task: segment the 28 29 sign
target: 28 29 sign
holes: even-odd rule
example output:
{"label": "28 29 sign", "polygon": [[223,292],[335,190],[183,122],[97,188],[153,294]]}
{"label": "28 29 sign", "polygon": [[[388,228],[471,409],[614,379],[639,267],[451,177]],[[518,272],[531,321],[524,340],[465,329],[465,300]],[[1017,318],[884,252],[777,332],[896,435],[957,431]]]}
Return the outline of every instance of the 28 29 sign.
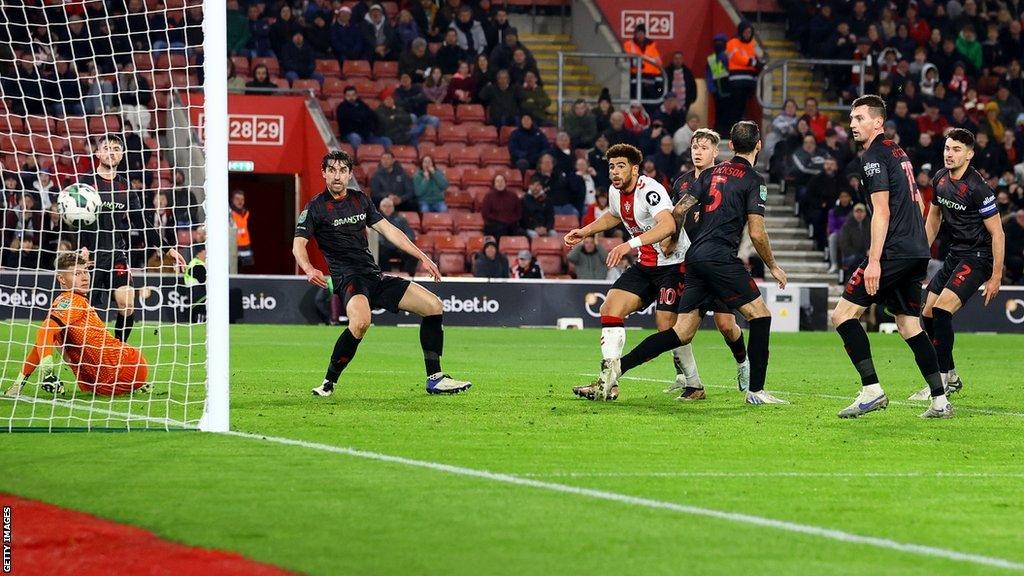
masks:
{"label": "28 29 sign", "polygon": [[234,144],[267,145],[282,145],[284,132],[284,117],[269,115],[230,115],[228,129],[229,143]]}
{"label": "28 29 sign", "polygon": [[632,36],[636,25],[644,24],[647,30],[646,34],[649,39],[671,39],[674,35],[674,13],[670,11],[630,10],[622,10],[621,15],[621,36],[627,38]]}

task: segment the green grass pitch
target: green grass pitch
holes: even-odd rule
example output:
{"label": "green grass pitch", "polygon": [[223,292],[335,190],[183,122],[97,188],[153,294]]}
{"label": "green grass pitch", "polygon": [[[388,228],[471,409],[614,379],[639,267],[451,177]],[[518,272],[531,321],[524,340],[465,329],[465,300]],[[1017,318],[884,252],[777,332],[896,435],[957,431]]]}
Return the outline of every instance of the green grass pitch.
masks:
{"label": "green grass pitch", "polygon": [[[909,350],[896,335],[871,335],[875,364],[893,403],[888,409],[851,422],[834,416],[856,395],[859,382],[836,334],[773,334],[768,387],[793,405],[749,407],[734,387],[735,365],[719,334],[702,330],[693,344],[709,400],[684,404],[661,392],[674,373],[669,355],[627,374],[618,402],[597,404],[572,397],[570,387],[591,380],[599,360],[598,331],[447,328],[444,369],[475,384],[467,393],[449,398],[426,395],[417,329],[373,327],[333,398],[312,398],[339,328],[234,325],[231,333],[232,429],[453,465],[733,513],[740,513],[1024,563],[1024,512],[1020,488],[1024,479],[1024,406],[1020,401],[1022,336],[957,335],[956,359],[966,390],[952,399],[959,413],[948,422],[918,419],[924,405],[901,401],[923,385]],[[0,489],[140,526],[178,542],[237,551],[255,559],[309,574],[997,574],[1000,569],[666,510],[659,510],[246,438],[188,432],[112,434],[0,434]],[[648,333],[629,331],[627,349]],[[5,385],[17,367],[7,362]]]}

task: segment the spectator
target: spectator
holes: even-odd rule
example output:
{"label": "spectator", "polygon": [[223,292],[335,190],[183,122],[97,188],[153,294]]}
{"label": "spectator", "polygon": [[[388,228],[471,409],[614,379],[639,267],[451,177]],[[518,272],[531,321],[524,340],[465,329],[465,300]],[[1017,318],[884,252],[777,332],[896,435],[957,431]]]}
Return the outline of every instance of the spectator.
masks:
{"label": "spectator", "polygon": [[999,119],[1005,127],[1014,127],[1017,123],[1017,119],[1024,111],[1024,105],[1019,98],[1011,93],[1009,87],[1006,82],[1001,82],[997,88],[996,97],[994,101],[999,106]]}
{"label": "spectator", "polygon": [[30,188],[39,199],[39,206],[41,210],[49,210],[51,206],[55,205],[60,189],[57,183],[52,176],[52,170],[48,168],[40,168],[35,179]]}
{"label": "spectator", "polygon": [[713,52],[707,56],[706,79],[708,90],[713,96],[715,107],[715,131],[726,135],[731,127],[728,123],[732,117],[727,110],[731,100],[729,73],[729,64],[730,56],[726,49],[727,39],[726,34],[716,34],[713,38]]}
{"label": "spectator", "polygon": [[[687,122],[682,127],[675,131],[672,137],[675,153],[681,158],[689,157],[690,144],[694,133],[700,126],[700,118],[696,113],[691,113],[687,118]],[[766,157],[770,157],[769,153]]]}
{"label": "spectator", "polygon": [[558,234],[553,230],[554,222],[554,208],[547,196],[541,176],[535,174],[531,179],[527,193],[522,199],[523,209],[522,207],[521,225],[526,235],[532,238],[543,236],[554,236]]}
{"label": "spectator", "polygon": [[243,272],[254,265],[254,256],[249,225],[250,212],[245,205],[245,192],[239,188],[232,192],[231,199],[231,217],[235,230],[237,250],[237,263],[239,272]]}
{"label": "spectator", "polygon": [[463,61],[468,55],[458,44],[458,35],[455,29],[449,27],[445,33],[444,40],[436,55],[435,60],[437,65],[445,76],[449,76],[455,73],[457,70],[459,62]]}
{"label": "spectator", "polygon": [[1015,208],[1008,190],[1001,190],[996,193],[996,205],[999,213],[1002,220],[1007,220],[1013,212]]}
{"label": "spectator", "polygon": [[471,7],[467,5],[462,5],[458,11],[457,18],[450,25],[450,29],[456,30],[457,36],[457,42],[459,46],[466,54],[477,55],[484,53],[487,47],[487,39],[483,27],[480,22],[473,18],[473,12]]}
{"label": "spectator", "polygon": [[648,177],[657,182],[667,189],[670,187],[671,183],[666,175],[658,170],[656,165],[650,157],[643,160],[639,174]]}
{"label": "spectator", "polygon": [[478,91],[489,85],[493,84],[497,73],[491,69],[489,60],[486,55],[481,54],[476,57],[475,66],[472,75],[477,87]]}
{"label": "spectator", "polygon": [[470,71],[470,66],[468,62],[463,61],[458,64],[457,70],[450,80],[447,89],[446,102],[454,105],[471,103],[477,101],[477,87],[476,82]]}
{"label": "spectator", "polygon": [[982,67],[982,45],[978,42],[975,27],[969,24],[960,31],[955,43],[956,49],[958,53],[972,69],[972,74],[976,74],[980,72]]}
{"label": "spectator", "polygon": [[[646,24],[640,23],[634,26],[632,38],[623,42],[623,53],[644,57],[641,63],[635,60],[630,60],[630,89],[631,98],[638,100],[654,100],[660,98],[664,92],[663,78],[661,69],[663,62],[657,44],[647,36]],[[640,74],[640,87],[636,81],[638,70]]]}
{"label": "spectator", "polygon": [[909,108],[906,100],[896,100],[894,107],[894,114],[891,120],[895,125],[900,142],[904,143],[908,146],[918,140],[918,126],[916,121],[909,116]]}
{"label": "spectator", "polygon": [[55,64],[55,78],[49,84],[53,89],[44,91],[44,95],[51,99],[49,106],[51,114],[58,117],[73,116],[81,116],[85,114],[82,104],[82,96],[81,85],[74,62],[66,60],[58,60]]}
{"label": "spectator", "polygon": [[942,137],[949,126],[945,118],[940,114],[938,102],[933,98],[926,103],[926,113],[918,117],[917,121],[919,133],[928,133],[931,137],[934,140]]}
{"label": "spectator", "polygon": [[348,85],[344,90],[344,99],[338,106],[336,112],[336,118],[341,132],[340,137],[356,149],[364,143],[385,145],[389,149],[392,143],[387,137],[380,136],[378,118],[362,99],[358,98],[355,88]]}
{"label": "spectator", "polygon": [[775,146],[781,141],[795,133],[797,119],[797,105],[794,99],[787,99],[784,104],[782,112],[775,117],[772,121],[772,127],[769,133],[765,138],[762,157],[770,159],[774,151]]}
{"label": "spectator", "polygon": [[253,79],[246,83],[246,95],[253,95],[266,94],[266,91],[276,89],[277,85],[270,80],[269,69],[265,64],[259,64],[253,71]]}
{"label": "spectator", "polygon": [[495,175],[491,189],[483,198],[481,209],[481,213],[484,219],[484,234],[498,239],[506,235],[520,235],[519,225],[522,215],[522,204],[517,194],[508,189],[505,176],[499,173]]}
{"label": "spectator", "polygon": [[491,67],[496,70],[505,69],[511,69],[513,62],[515,49],[523,49],[528,62],[536,66],[536,62],[531,52],[524,45],[519,42],[517,29],[513,28],[509,28],[504,35],[504,43],[495,48],[491,55]]}
{"label": "spectator", "polygon": [[748,102],[753,97],[756,90],[757,75],[763,66],[762,54],[754,39],[754,30],[752,25],[744,20],[738,24],[737,35],[726,44],[726,50],[729,55],[729,89],[732,95],[730,106],[727,108],[730,120],[728,124],[730,126],[744,117]]}
{"label": "spectator", "polygon": [[532,256],[529,250],[521,250],[518,254],[517,263],[511,268],[511,277],[518,279],[544,279],[543,272]]}
{"label": "spectator", "polygon": [[610,116],[615,111],[611,101],[610,95],[607,94],[607,89],[604,89],[598,99],[597,104],[591,111],[595,119],[597,127],[598,133],[604,133],[610,126]]}
{"label": "spectator", "polygon": [[[400,249],[388,240],[384,235],[380,233],[378,240],[378,263],[383,271],[388,272],[392,270],[392,261],[397,259],[400,263],[400,270],[409,275],[415,275],[418,264],[418,259]],[[404,216],[396,212],[395,206],[390,198],[386,197],[379,202],[379,210],[384,219],[404,233],[409,240],[415,240],[416,234]]]}
{"label": "spectator", "polygon": [[498,70],[495,83],[483,87],[479,94],[480,101],[488,107],[488,115],[489,123],[497,127],[506,126],[515,126],[520,113],[515,89],[511,86],[509,74],[506,70]]}
{"label": "spectator", "polygon": [[303,32],[306,43],[309,45],[315,59],[326,59],[332,57],[331,36],[331,32],[328,22],[328,17],[322,13],[318,12],[314,15],[312,24],[304,28]]}
{"label": "spectator", "polygon": [[917,146],[911,147],[908,153],[913,165],[919,169],[937,170],[942,164],[942,150],[939,146],[936,140],[932,137],[931,133],[926,132],[919,134]]}
{"label": "spectator", "polygon": [[525,82],[527,73],[534,73],[538,85],[542,85],[539,69],[536,64],[528,59],[524,48],[517,48],[513,53],[513,58],[512,63],[509,69],[512,84],[517,86],[521,85]]}
{"label": "spectator", "polygon": [[639,147],[639,140],[636,135],[625,128],[625,117],[622,112],[616,111],[610,116],[610,127],[603,133],[609,143],[609,147],[620,143],[624,143]]}
{"label": "spectator", "polygon": [[582,217],[587,206],[595,202],[596,186],[594,175],[594,171],[589,165],[586,158],[575,158],[574,171],[566,176],[565,181],[565,185],[568,189],[570,198],[575,198],[581,200],[577,207],[577,214]]}
{"label": "spectator", "polygon": [[658,172],[667,177],[671,182],[678,174],[682,165],[682,158],[675,153],[673,138],[666,134],[661,137],[658,151],[648,157],[654,164]]}
{"label": "spectator", "polygon": [[801,147],[794,152],[791,158],[793,168],[790,173],[794,183],[797,187],[802,187],[806,185],[810,178],[822,172],[825,162],[825,156],[817,145],[815,138],[812,134],[806,134],[803,138]]}
{"label": "spectator", "polygon": [[1012,218],[1005,218],[1003,225],[1005,236],[1005,260],[1007,284],[1012,285],[1020,284],[1024,274],[1024,209],[1018,209]]}
{"label": "spectator", "polygon": [[149,223],[152,227],[159,235],[164,245],[172,247],[177,245],[176,232],[176,220],[174,216],[174,212],[171,208],[166,194],[158,190],[153,196],[152,207],[150,214]]}
{"label": "spectator", "polygon": [[661,138],[670,134],[666,129],[661,119],[654,119],[650,125],[639,134],[640,151],[646,156],[655,154],[659,150]]}
{"label": "spectator", "polygon": [[652,121],[650,116],[646,110],[639,101],[634,100],[630,103],[629,110],[624,113],[624,125],[625,129],[634,134],[639,135],[651,125]]}
{"label": "spectator", "polygon": [[567,132],[557,132],[554,146],[551,149],[549,153],[554,158],[554,170],[556,174],[563,178],[574,171],[575,157],[575,152],[572,146],[570,138]]}
{"label": "spectator", "polygon": [[474,276],[481,278],[510,278],[510,273],[508,261],[505,256],[498,252],[498,246],[494,239],[487,239],[481,251],[476,255],[473,266]]}
{"label": "spectator", "polygon": [[582,99],[577,99],[574,104],[571,113],[563,119],[566,131],[570,137],[572,145],[578,148],[591,148],[597,136],[597,126],[595,117],[589,112],[586,102]]}
{"label": "spectator", "polygon": [[369,49],[369,57],[371,61],[383,60],[388,61],[396,61],[401,51],[400,41],[393,27],[388,23],[382,8],[379,4],[372,4],[362,24],[363,42]]}
{"label": "spectator", "polygon": [[336,11],[336,18],[330,29],[330,43],[335,56],[342,63],[348,60],[364,60],[368,58],[369,47],[365,42],[361,24],[359,20],[354,20],[351,8],[343,6]]}
{"label": "spectator", "polygon": [[324,76],[316,70],[315,57],[312,50],[306,43],[302,32],[296,32],[289,43],[283,47],[280,60],[281,67],[285,77],[292,82],[298,79],[313,79],[323,84]]}
{"label": "spectator", "polygon": [[578,217],[581,215],[580,210],[586,191],[580,188],[570,189],[567,184],[567,176],[558,169],[551,153],[546,153],[540,157],[536,174],[541,180],[544,192],[555,214],[562,215],[570,214]]}
{"label": "spectator", "polygon": [[818,108],[818,102],[816,98],[812,97],[805,98],[805,108],[802,118],[806,120],[809,128],[813,134],[817,142],[822,142],[825,138],[825,132],[831,123],[828,117],[821,113]]}
{"label": "spectator", "polygon": [[422,38],[418,38],[413,40],[408,48],[403,51],[399,59],[398,69],[400,74],[408,74],[415,83],[422,83],[427,79],[429,70],[436,65],[434,58],[427,50],[427,42]]}
{"label": "spectator", "polygon": [[[240,9],[238,0],[227,0],[226,7],[227,52],[228,56],[241,55],[249,56],[245,50],[245,46],[249,42],[250,36],[248,19]],[[142,13],[143,9],[139,0],[132,0],[129,6],[129,14]],[[118,32],[127,35],[130,28],[120,27]],[[133,11],[131,5],[135,5],[137,12]],[[120,21],[127,24],[127,17]],[[128,43],[132,44],[130,36]],[[137,48],[133,44],[131,48]]]}
{"label": "spectator", "polygon": [[606,152],[610,145],[606,136],[600,133],[595,141],[594,148],[589,151],[587,157],[588,163],[592,170],[595,181],[595,187],[607,189],[610,184],[610,182]]}
{"label": "spectator", "polygon": [[[115,87],[109,76],[101,74],[94,62],[87,62],[86,71],[81,76],[83,83],[83,107],[88,114],[97,114],[113,107],[114,101]],[[23,78],[22,93],[26,100],[26,104],[28,108],[28,93],[25,86],[25,82],[32,82],[31,78]],[[35,81],[38,85],[38,76],[35,76]],[[41,102],[35,106],[42,106]]]}
{"label": "spectator", "polygon": [[[690,107],[697,97],[697,87],[693,72],[684,62],[683,52],[677,51],[673,53],[672,62],[664,69],[669,82],[666,98],[670,95],[674,97],[678,107],[680,116],[685,119]],[[672,131],[678,130],[679,126],[673,126]],[[672,126],[667,121],[666,125]]]}
{"label": "spectator", "polygon": [[834,273],[838,271],[840,263],[839,248],[839,239],[840,231],[853,210],[852,193],[846,189],[839,192],[838,198],[832,207],[828,212],[828,221],[827,226],[829,257],[830,264],[829,273]]}
{"label": "spectator", "polygon": [[436,66],[430,69],[430,74],[423,85],[422,92],[429,102],[440,104],[447,98],[448,84],[448,78],[444,76],[440,67]]}
{"label": "spectator", "polygon": [[978,126],[967,116],[965,109],[961,104],[953,108],[952,115],[949,125],[952,128],[961,128],[969,131],[975,134],[978,130]]}
{"label": "spectator", "polygon": [[[243,91],[246,86],[246,79],[238,75],[233,61],[229,59],[227,63],[228,70],[227,87],[229,91]],[[125,92],[121,87],[119,82],[118,94],[119,98],[124,96]],[[52,113],[60,115],[57,111]]]}
{"label": "spectator", "polygon": [[512,27],[509,21],[508,13],[505,8],[499,7],[495,12],[489,23],[484,23],[485,32],[488,38],[488,43],[486,55],[490,57],[494,50],[505,42],[505,36]]}
{"label": "spectator", "polygon": [[275,54],[281,55],[286,45],[293,39],[295,34],[302,32],[302,25],[294,15],[291,6],[285,4],[280,8],[278,16],[275,22],[270,26],[270,40],[271,48]]}
{"label": "spectator", "polygon": [[687,117],[685,110],[680,107],[679,101],[674,94],[670,93],[665,96],[664,102],[651,114],[652,121],[656,120],[660,120],[664,125],[669,134],[672,134],[684,125]]}
{"label": "spectator", "polygon": [[533,116],[536,121],[542,124],[548,120],[547,108],[551,105],[551,98],[547,93],[538,83],[537,75],[531,71],[527,71],[522,85],[517,87],[517,101],[520,112],[524,115],[528,115]]}
{"label": "spectator", "polygon": [[548,140],[540,130],[535,125],[533,117],[525,113],[520,119],[520,127],[512,132],[509,138],[508,146],[512,162],[521,170],[525,171],[535,165],[541,156],[548,148]]}
{"label": "spectator", "polygon": [[174,172],[174,187],[169,198],[170,206],[175,211],[175,218],[176,222],[187,224],[200,222],[199,212],[201,209],[201,204],[195,194],[186,181],[186,174],[184,170],[176,169]]}
{"label": "spectator", "polygon": [[998,147],[994,145],[987,132],[983,130],[976,135],[975,152],[971,165],[981,173],[983,177],[987,179],[993,176],[1000,174],[1002,165],[1000,161],[1000,156]]}
{"label": "spectator", "polygon": [[999,104],[994,101],[990,101],[984,105],[985,116],[979,124],[979,131],[988,134],[990,142],[1002,142],[1003,135],[1006,130],[1006,126],[1000,121],[1000,111]]}
{"label": "spectator", "polygon": [[411,11],[418,28],[422,33],[427,41],[435,42],[441,40],[440,31],[442,27],[441,22],[443,20],[435,0],[419,0],[419,2],[412,3]]}
{"label": "spectator", "polygon": [[435,166],[432,156],[424,155],[420,161],[420,168],[413,177],[413,185],[416,198],[419,203],[421,212],[448,212],[448,208],[444,200],[444,196],[449,183],[442,171]]}
{"label": "spectator", "polygon": [[[262,7],[258,4],[250,4],[247,9],[248,25],[248,39],[244,47],[244,52],[250,59],[261,57],[271,57],[275,56],[271,43],[270,36],[271,22],[262,16]],[[135,32],[131,39],[132,44],[137,50],[146,48],[152,45],[147,39],[142,39],[141,31],[149,30],[149,25],[145,22],[144,15],[147,11],[141,0],[131,0],[138,6],[134,11],[130,7],[129,14],[128,29]],[[143,21],[133,23],[133,16],[139,16]]]}
{"label": "spectator", "polygon": [[934,64],[928,63],[922,68],[920,84],[921,92],[924,95],[930,97],[934,96],[936,86],[941,85],[938,69]]}
{"label": "spectator", "polygon": [[404,9],[399,12],[397,25],[394,27],[398,38],[398,41],[402,51],[407,50],[416,39],[420,39],[422,36],[417,24],[410,11]]}
{"label": "spectator", "polygon": [[419,207],[413,187],[412,179],[402,166],[396,162],[391,152],[386,151],[382,155],[378,166],[370,182],[373,201],[378,204],[384,199],[388,199],[396,210],[403,211],[418,211]]}
{"label": "spectator", "polygon": [[380,94],[381,102],[376,111],[377,122],[378,128],[382,136],[394,144],[418,146],[419,140],[425,129],[425,124],[417,123],[412,114],[396,105],[394,97],[395,88],[387,87]]}
{"label": "spectator", "polygon": [[587,280],[603,280],[607,277],[608,269],[606,264],[607,252],[603,246],[597,244],[594,236],[587,236],[583,241],[572,248],[567,256],[567,260],[573,267],[576,279]]}
{"label": "spectator", "polygon": [[855,269],[865,259],[870,242],[870,221],[867,217],[866,205],[858,203],[853,208],[852,217],[848,218],[840,230],[839,241],[839,248],[842,264],[846,271],[845,277],[850,277]]}

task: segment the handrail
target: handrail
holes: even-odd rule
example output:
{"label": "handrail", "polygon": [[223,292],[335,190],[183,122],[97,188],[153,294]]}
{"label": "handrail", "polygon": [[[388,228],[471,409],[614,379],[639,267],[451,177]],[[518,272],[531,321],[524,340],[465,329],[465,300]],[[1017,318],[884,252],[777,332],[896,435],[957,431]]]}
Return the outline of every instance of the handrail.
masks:
{"label": "handrail", "polygon": [[[788,74],[790,65],[807,66],[846,66],[859,68],[859,91],[863,95],[865,84],[866,61],[860,60],[821,59],[786,59],[774,62],[769,62],[760,73],[757,80],[758,88],[756,95],[758,102],[765,110],[780,110],[784,108],[785,102],[788,98]],[[782,70],[782,95],[781,102],[776,104],[773,97],[772,102],[765,102],[763,95],[763,86],[769,74],[781,68]],[[828,111],[848,111],[848,105],[839,105],[819,103],[818,109]]]}
{"label": "handrail", "polygon": [[[615,60],[626,59],[635,61],[632,65],[636,68],[637,98],[612,98],[612,104],[624,104],[638,99],[641,104],[660,104],[664,102],[665,96],[669,88],[669,80],[664,68],[658,61],[646,56],[628,53],[568,52],[558,51],[557,81],[557,125],[560,130],[562,126],[564,99],[564,69],[566,57],[590,58]],[[642,62],[649,63],[657,67],[660,71],[663,83],[662,95],[658,98],[648,99],[642,99]]]}

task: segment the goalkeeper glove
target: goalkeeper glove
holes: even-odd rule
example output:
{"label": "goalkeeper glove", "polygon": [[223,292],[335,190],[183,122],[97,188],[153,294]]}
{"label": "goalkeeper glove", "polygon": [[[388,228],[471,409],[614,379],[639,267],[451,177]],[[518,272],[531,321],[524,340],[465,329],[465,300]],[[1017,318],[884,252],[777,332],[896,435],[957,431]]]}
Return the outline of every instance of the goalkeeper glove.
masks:
{"label": "goalkeeper glove", "polygon": [[4,394],[5,396],[10,397],[15,397],[20,395],[24,386],[27,382],[28,378],[25,374],[19,374],[15,382]]}

